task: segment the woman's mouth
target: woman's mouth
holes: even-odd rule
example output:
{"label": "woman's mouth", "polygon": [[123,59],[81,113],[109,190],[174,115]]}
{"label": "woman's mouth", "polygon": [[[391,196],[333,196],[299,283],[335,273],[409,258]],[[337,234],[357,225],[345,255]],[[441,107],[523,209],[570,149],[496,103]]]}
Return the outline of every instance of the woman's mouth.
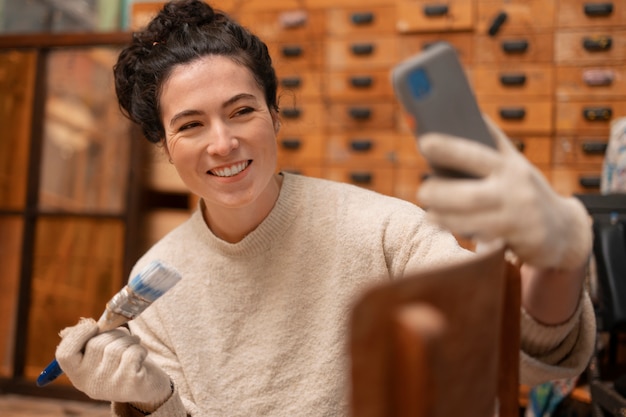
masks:
{"label": "woman's mouth", "polygon": [[230,177],[234,176],[238,174],[244,170],[251,164],[251,159],[246,161],[239,162],[229,166],[217,168],[209,171],[209,174],[214,175],[220,177]]}

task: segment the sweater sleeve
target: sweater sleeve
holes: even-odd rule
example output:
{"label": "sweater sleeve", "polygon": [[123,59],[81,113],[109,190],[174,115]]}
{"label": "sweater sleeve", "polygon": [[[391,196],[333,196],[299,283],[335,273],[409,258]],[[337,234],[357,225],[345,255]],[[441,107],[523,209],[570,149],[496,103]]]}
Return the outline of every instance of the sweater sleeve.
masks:
{"label": "sweater sleeve", "polygon": [[521,341],[520,372],[521,382],[531,387],[548,381],[575,377],[581,374],[587,366],[595,347],[596,336],[595,321],[595,315],[591,301],[587,292],[583,292],[576,313],[566,322],[556,326],[546,326],[536,321],[524,311],[522,311],[521,326]]}
{"label": "sweater sleeve", "polygon": [[[155,417],[191,417],[200,416],[196,406],[192,403],[182,398],[176,386],[174,386],[174,391],[169,399],[160,407],[149,415]],[[126,403],[112,403],[112,415],[122,417],[135,417],[141,415]]]}

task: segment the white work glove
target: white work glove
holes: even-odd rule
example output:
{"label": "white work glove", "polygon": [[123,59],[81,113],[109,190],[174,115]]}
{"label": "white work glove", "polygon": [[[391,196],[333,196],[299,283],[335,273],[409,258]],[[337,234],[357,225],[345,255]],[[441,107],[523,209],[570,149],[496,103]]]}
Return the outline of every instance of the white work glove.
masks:
{"label": "white work glove", "polygon": [[469,140],[436,133],[425,134],[419,138],[420,150],[427,159],[435,165],[468,173],[476,177],[471,179],[447,178],[434,176],[426,180],[418,192],[418,198],[427,211],[431,220],[447,228],[455,234],[474,238],[480,242],[501,238],[521,260],[533,266],[542,268],[573,269],[581,266],[587,261],[592,245],[592,228],[590,218],[581,202],[572,197],[568,198],[558,195],[550,186],[539,171],[517,150],[501,130],[486,118],[487,123],[497,145],[498,151]]}
{"label": "white work glove", "polygon": [[60,334],[62,339],[56,351],[56,358],[61,368],[76,388],[80,390],[93,399],[124,403],[131,403],[143,410],[151,409],[152,411],[162,404],[171,396],[172,390],[169,376],[147,357],[147,350],[140,345],[138,337],[130,335],[126,329],[120,328],[99,334],[98,324],[93,319],[81,319],[77,325],[63,329]]}

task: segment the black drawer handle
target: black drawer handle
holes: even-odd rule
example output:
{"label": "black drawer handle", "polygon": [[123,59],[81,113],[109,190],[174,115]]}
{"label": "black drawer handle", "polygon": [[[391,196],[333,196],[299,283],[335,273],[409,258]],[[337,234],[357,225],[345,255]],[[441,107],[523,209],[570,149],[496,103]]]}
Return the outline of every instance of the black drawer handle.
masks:
{"label": "black drawer handle", "polygon": [[370,55],[373,53],[374,49],[374,45],[370,43],[366,43],[362,44],[355,44],[351,46],[352,53],[355,55]]}
{"label": "black drawer handle", "polygon": [[505,12],[500,12],[493,20],[488,30],[488,34],[491,36],[495,36],[499,31],[503,24],[506,22],[507,18],[507,13]]}
{"label": "black drawer handle", "polygon": [[601,176],[590,175],[588,176],[580,176],[579,179],[579,184],[582,188],[589,189],[599,189],[601,185]]}
{"label": "black drawer handle", "polygon": [[585,15],[592,17],[597,17],[606,16],[610,15],[613,11],[613,3],[585,3],[584,6],[584,11]]}
{"label": "black drawer handle", "polygon": [[301,83],[301,78],[299,77],[289,77],[281,79],[281,84],[283,87],[290,88],[296,88],[300,87]]}
{"label": "black drawer handle", "polygon": [[296,107],[292,107],[294,108],[287,108],[283,109],[283,116],[287,118],[293,119],[298,118],[302,115],[302,110]]}
{"label": "black drawer handle", "polygon": [[286,138],[281,141],[281,146],[286,149],[291,150],[295,150],[300,149],[300,148],[302,144],[301,140],[297,138]]}
{"label": "black drawer handle", "polygon": [[499,113],[501,118],[507,120],[520,120],[524,119],[526,114],[526,110],[523,108],[500,108]]}
{"label": "black drawer handle", "polygon": [[353,13],[350,18],[353,24],[356,25],[367,25],[373,23],[374,19],[374,14],[371,12],[360,12],[356,13]]}
{"label": "black drawer handle", "polygon": [[594,87],[599,86],[608,86],[612,84],[615,77],[615,74],[613,70],[597,69],[591,69],[583,71],[582,78],[586,85]]}
{"label": "black drawer handle", "polygon": [[367,139],[355,139],[350,142],[350,148],[355,151],[358,152],[366,152],[371,150],[373,146],[373,144],[371,140]]}
{"label": "black drawer handle", "polygon": [[433,5],[425,5],[423,8],[423,12],[425,16],[430,17],[435,17],[447,15],[449,11],[449,9],[448,5],[442,4],[437,4]]}
{"label": "black drawer handle", "polygon": [[371,184],[373,179],[373,177],[372,173],[366,172],[354,172],[350,173],[350,178],[354,183],[361,184]]}
{"label": "black drawer handle", "polygon": [[502,85],[509,86],[521,86],[525,84],[527,78],[525,74],[516,74],[510,73],[512,74],[502,74],[500,77],[500,81]]}
{"label": "black drawer handle", "polygon": [[609,107],[588,107],[583,109],[583,116],[586,120],[594,122],[598,121],[600,122],[609,121],[612,116],[612,109]]}
{"label": "black drawer handle", "polygon": [[360,88],[367,88],[372,86],[373,82],[373,81],[372,77],[368,76],[355,76],[350,78],[350,82],[353,87]]}
{"label": "black drawer handle", "polygon": [[302,55],[303,51],[302,47],[297,45],[292,45],[294,46],[284,46],[282,49],[282,55],[286,57],[297,57]]}
{"label": "black drawer handle", "polygon": [[591,155],[604,155],[606,151],[608,145],[606,141],[586,141],[581,144],[583,153]]}
{"label": "black drawer handle", "polygon": [[523,39],[521,40],[507,40],[503,41],[501,45],[504,52],[508,54],[516,54],[523,53],[527,51],[529,46],[529,42]]}
{"label": "black drawer handle", "polygon": [[585,37],[582,42],[583,48],[589,52],[600,52],[610,50],[612,46],[612,38],[609,36],[600,36],[596,37]]}
{"label": "black drawer handle", "polygon": [[353,107],[349,109],[349,114],[353,119],[362,120],[369,119],[371,116],[372,112],[370,108],[362,107]]}

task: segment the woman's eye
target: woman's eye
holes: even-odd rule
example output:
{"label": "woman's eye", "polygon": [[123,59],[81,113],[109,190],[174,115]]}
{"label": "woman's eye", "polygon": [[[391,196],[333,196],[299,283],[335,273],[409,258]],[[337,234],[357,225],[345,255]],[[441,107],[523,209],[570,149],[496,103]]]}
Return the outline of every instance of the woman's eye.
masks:
{"label": "woman's eye", "polygon": [[179,128],[179,131],[184,131],[201,125],[200,124],[199,122],[191,122],[183,125]]}
{"label": "woman's eye", "polygon": [[254,109],[250,107],[245,107],[236,111],[235,113],[236,117],[238,115],[243,115],[248,114],[254,111]]}

